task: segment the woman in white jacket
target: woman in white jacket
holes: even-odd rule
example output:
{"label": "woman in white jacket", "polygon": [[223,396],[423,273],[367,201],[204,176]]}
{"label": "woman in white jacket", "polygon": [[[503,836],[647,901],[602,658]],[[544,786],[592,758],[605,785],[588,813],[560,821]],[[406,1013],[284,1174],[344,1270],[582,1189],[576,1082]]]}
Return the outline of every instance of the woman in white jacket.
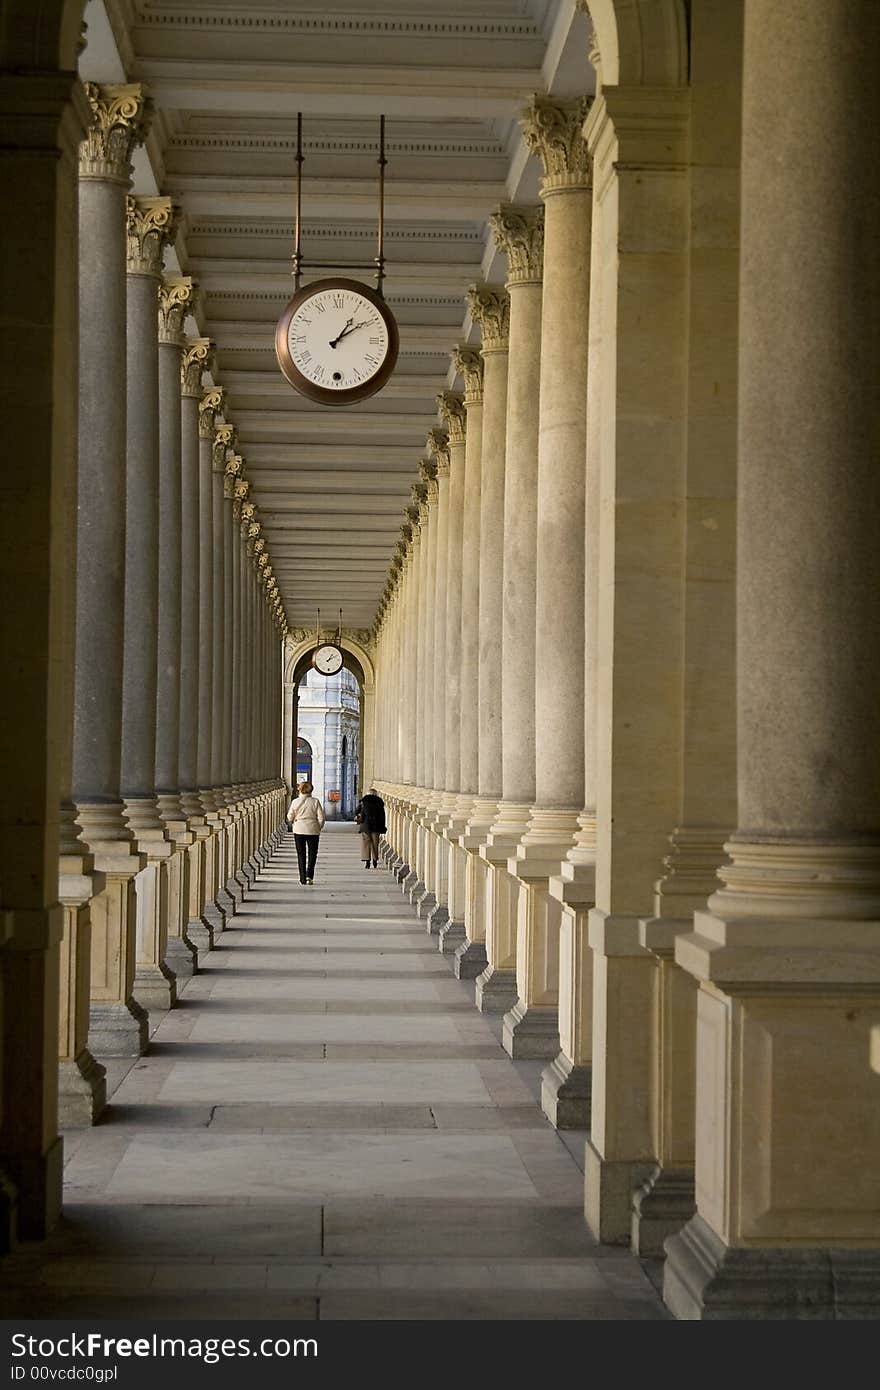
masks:
{"label": "woman in white jacket", "polygon": [[312,784],[306,781],[299,785],[300,795],[292,801],[287,814],[287,819],[292,825],[299,867],[300,883],[312,885],[318,848],[319,837],[325,823],[325,814],[320,801],[311,795],[313,788]]}

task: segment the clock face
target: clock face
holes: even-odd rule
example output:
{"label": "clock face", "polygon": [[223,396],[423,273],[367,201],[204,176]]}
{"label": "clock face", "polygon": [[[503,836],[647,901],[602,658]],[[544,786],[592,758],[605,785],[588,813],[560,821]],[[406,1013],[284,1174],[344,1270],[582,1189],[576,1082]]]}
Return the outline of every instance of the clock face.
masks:
{"label": "clock face", "polygon": [[373,394],[385,384],[396,361],[398,346],[397,324],[383,299],[368,286],[356,281],[330,278],[302,288],[287,307],[276,328],[276,355],[283,374],[296,389],[313,399],[329,404],[347,404]]}
{"label": "clock face", "polygon": [[343,667],[343,655],[339,648],[331,644],[319,646],[314,652],[312,664],[317,671],[326,676],[334,675]]}

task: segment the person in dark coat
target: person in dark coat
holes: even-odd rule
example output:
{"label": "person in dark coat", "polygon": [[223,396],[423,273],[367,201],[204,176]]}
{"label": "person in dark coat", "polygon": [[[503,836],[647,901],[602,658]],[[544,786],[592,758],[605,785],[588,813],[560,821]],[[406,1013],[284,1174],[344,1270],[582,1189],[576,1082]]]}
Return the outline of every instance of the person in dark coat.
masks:
{"label": "person in dark coat", "polygon": [[387,830],[384,802],[373,787],[362,797],[356,809],[355,819],[360,828],[361,856],[365,868],[378,867],[378,856],[379,838]]}

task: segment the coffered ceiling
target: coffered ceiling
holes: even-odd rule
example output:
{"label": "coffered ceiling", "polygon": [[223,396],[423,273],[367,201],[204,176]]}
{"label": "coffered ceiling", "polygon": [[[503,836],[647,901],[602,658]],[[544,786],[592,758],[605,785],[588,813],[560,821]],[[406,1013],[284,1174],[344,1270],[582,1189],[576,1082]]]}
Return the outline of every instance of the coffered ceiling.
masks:
{"label": "coffered ceiling", "polygon": [[[521,144],[516,116],[534,90],[569,95],[592,90],[587,21],[570,0],[351,0],[338,7],[275,0],[89,0],[82,76],[100,81],[141,80],[150,88],[157,111],[146,151],[135,163],[135,190],[171,194],[184,210],[176,251],[181,268],[202,286],[197,328],[218,342],[216,379],[224,385],[290,625],[311,624],[318,606],[330,621],[341,606],[346,626],[369,627],[375,613],[429,429],[436,421],[435,394],[450,382],[449,349],[472,335],[463,296],[474,280],[503,280],[504,267],[487,241],[487,218],[501,200],[535,201],[540,172]],[[370,261],[375,254],[378,116],[386,115],[386,296],[400,325],[401,353],[390,383],[370,401],[348,408],[321,407],[296,394],[279,374],[273,350],[274,325],[290,296],[297,110],[304,112],[303,254],[312,261]]]}

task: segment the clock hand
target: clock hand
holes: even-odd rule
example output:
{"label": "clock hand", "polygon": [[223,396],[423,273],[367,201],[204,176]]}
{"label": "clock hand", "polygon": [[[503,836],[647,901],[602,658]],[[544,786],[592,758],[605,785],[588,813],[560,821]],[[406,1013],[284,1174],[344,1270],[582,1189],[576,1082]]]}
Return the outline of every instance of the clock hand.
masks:
{"label": "clock hand", "polygon": [[368,325],[370,321],[361,321],[360,323],[356,323],[349,327],[347,326],[335,341],[337,342],[349,335],[358,329]]}
{"label": "clock hand", "polygon": [[329,346],[335,349],[339,341],[346,335],[346,330],[350,331],[349,328],[353,320],[353,316],[346,321],[341,332],[334,340],[330,341]]}

